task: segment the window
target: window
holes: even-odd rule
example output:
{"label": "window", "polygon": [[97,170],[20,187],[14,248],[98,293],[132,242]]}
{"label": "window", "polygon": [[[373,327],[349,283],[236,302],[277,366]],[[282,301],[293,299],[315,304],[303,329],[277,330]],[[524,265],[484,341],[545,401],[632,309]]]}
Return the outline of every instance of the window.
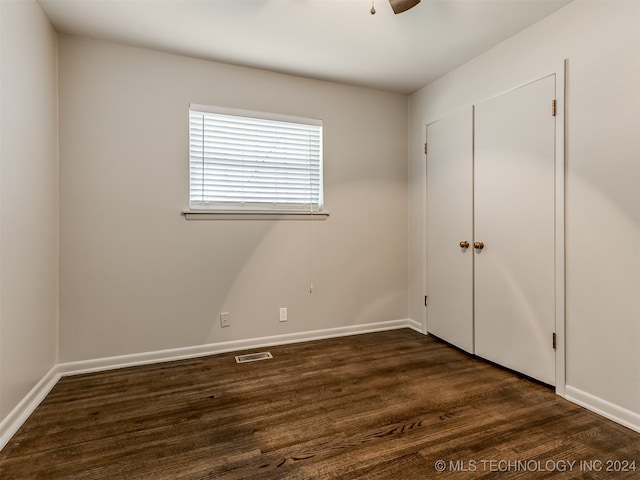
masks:
{"label": "window", "polygon": [[322,122],[318,120],[278,116],[264,113],[229,110],[191,104],[189,116],[190,161],[190,208],[226,212],[321,212],[323,204],[322,157]]}

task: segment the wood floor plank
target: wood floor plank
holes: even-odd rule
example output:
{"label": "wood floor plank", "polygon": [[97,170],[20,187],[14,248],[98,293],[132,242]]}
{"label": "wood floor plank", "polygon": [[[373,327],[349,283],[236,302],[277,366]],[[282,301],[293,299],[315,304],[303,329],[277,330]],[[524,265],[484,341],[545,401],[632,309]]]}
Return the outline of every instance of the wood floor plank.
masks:
{"label": "wood floor plank", "polygon": [[[62,378],[0,454],[0,479],[5,480],[108,480],[131,479],[141,480],[380,479],[545,478],[640,479],[640,435],[558,397],[546,387],[457,350],[430,336],[426,337],[409,330],[392,331],[272,347],[273,359],[238,365],[233,353]],[[626,461],[627,471],[606,472],[607,462],[621,468]]]}

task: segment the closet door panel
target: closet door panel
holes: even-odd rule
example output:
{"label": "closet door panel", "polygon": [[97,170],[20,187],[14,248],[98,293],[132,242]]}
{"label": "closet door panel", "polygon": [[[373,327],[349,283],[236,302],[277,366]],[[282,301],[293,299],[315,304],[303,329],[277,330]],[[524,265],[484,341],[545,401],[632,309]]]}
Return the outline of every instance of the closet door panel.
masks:
{"label": "closet door panel", "polygon": [[555,354],[552,343],[555,322],[554,219],[555,118],[552,114],[552,103],[555,93],[555,76],[549,76],[475,106],[475,218],[474,242],[483,242],[484,249],[474,249],[475,274],[475,351],[477,355],[552,385],[555,385]]}
{"label": "closet door panel", "polygon": [[427,331],[468,352],[473,353],[473,260],[471,247],[461,247],[460,242],[472,243],[473,201],[473,153],[472,148],[473,110],[469,108],[427,126],[427,292],[428,296],[427,319]]}

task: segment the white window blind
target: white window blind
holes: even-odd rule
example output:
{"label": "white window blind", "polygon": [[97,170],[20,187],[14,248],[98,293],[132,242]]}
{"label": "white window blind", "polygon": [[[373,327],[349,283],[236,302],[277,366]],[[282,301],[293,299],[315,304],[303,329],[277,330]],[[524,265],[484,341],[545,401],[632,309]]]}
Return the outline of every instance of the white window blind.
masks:
{"label": "white window blind", "polygon": [[322,169],[322,122],[318,120],[293,118],[253,112],[230,113],[225,110],[191,104],[189,118],[190,158],[190,208],[218,211],[308,211],[317,212],[322,210],[323,200]]}

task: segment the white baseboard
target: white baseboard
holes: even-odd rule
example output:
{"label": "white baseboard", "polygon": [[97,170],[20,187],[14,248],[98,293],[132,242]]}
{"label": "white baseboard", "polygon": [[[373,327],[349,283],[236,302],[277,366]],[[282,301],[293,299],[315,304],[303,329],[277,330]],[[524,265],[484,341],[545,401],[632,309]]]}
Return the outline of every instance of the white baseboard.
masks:
{"label": "white baseboard", "polygon": [[56,384],[61,376],[58,371],[57,365],[54,365],[48,372],[4,419],[0,423],[0,449],[1,451],[8,442]]}
{"label": "white baseboard", "polygon": [[62,376],[67,376],[142,365],[194,358],[211,355],[294,343],[390,330],[405,328],[409,328],[420,332],[420,325],[409,319],[403,319],[390,321],[326,329],[279,335],[224,342],[134,354],[58,364],[59,371]]}
{"label": "white baseboard", "polygon": [[426,335],[427,333],[424,329],[422,324],[412,319],[408,319],[406,320],[407,324],[406,327],[411,329],[419,333],[424,334]]}
{"label": "white baseboard", "polygon": [[640,414],[631,411],[588,393],[574,387],[567,385],[565,388],[565,393],[564,398],[613,421],[640,433]]}

